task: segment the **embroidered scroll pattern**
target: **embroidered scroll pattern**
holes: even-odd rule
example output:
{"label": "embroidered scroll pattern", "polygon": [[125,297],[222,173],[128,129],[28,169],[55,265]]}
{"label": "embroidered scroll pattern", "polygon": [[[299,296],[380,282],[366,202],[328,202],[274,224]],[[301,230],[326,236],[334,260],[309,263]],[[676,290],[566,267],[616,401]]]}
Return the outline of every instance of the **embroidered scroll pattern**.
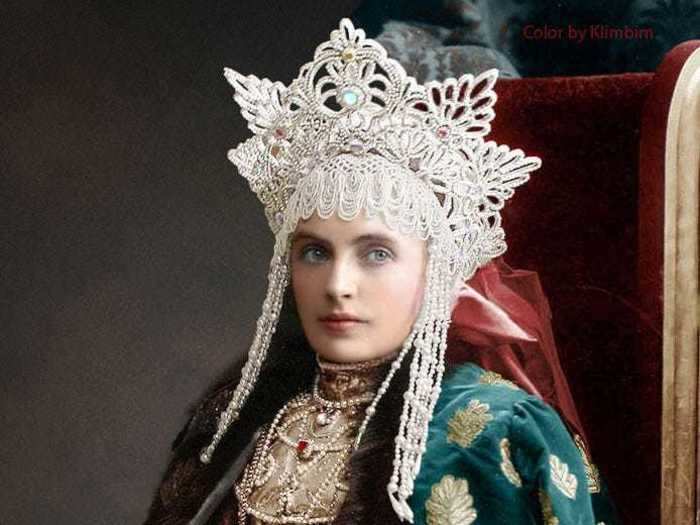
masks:
{"label": "embroidered scroll pattern", "polygon": [[478,399],[471,400],[467,408],[457,410],[448,423],[448,428],[447,441],[456,443],[463,447],[469,447],[478,436],[484,429],[489,421],[493,420],[493,416],[489,412],[490,406],[486,403],[481,403]]}
{"label": "embroidered scroll pattern", "polygon": [[500,466],[503,473],[510,482],[517,487],[522,487],[522,480],[511,460],[510,443],[507,438],[503,438],[500,442],[500,449],[502,460]]}
{"label": "embroidered scroll pattern", "polygon": [[550,469],[551,479],[554,485],[567,497],[571,499],[575,499],[578,481],[575,475],[569,472],[569,466],[557,456],[551,453],[550,458]]}
{"label": "embroidered scroll pattern", "polygon": [[474,500],[469,491],[468,480],[457,478],[451,475],[445,475],[440,482],[432,486],[430,496],[426,503],[427,525],[468,525],[474,522],[478,516],[473,504]]}
{"label": "embroidered scroll pattern", "polygon": [[503,376],[496,372],[490,371],[485,371],[479,378],[479,383],[484,384],[504,386],[509,388],[516,389],[520,388],[513,382],[509,380],[504,379]]}
{"label": "embroidered scroll pattern", "polygon": [[584,442],[582,438],[577,433],[574,438],[575,443],[581,454],[583,460],[587,481],[588,489],[589,493],[597,493],[601,492],[601,482],[599,470],[593,463]]}
{"label": "embroidered scroll pattern", "polygon": [[559,520],[554,514],[550,497],[544,490],[540,489],[538,493],[544,525],[559,525]]}

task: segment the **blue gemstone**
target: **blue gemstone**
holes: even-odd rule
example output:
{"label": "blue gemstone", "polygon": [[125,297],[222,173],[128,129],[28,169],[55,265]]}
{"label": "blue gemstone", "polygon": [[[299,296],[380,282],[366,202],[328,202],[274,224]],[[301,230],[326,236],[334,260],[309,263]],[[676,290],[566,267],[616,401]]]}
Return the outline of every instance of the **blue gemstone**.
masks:
{"label": "blue gemstone", "polygon": [[356,105],[359,100],[359,94],[354,90],[348,89],[343,91],[342,96],[343,101],[345,105],[352,106]]}

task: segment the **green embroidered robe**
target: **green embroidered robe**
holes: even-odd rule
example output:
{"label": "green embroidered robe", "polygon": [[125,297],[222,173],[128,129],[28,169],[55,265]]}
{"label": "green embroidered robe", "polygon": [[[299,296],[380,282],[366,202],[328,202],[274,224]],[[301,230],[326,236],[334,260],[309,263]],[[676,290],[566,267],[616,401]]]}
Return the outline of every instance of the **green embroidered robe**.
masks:
{"label": "green embroidered robe", "polygon": [[571,435],[554,409],[535,396],[529,394],[495,374],[470,363],[459,367],[445,378],[429,429],[427,446],[415,484],[414,493],[409,501],[416,525],[519,525],[534,524],[557,525],[619,525],[615,511],[604,484],[578,436]]}

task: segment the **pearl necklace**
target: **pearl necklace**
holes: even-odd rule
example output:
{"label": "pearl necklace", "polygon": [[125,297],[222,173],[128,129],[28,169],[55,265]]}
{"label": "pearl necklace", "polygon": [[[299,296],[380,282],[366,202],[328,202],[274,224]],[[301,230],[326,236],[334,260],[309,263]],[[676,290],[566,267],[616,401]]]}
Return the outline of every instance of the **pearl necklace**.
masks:
{"label": "pearl necklace", "polygon": [[[348,463],[355,446],[355,436],[359,429],[364,412],[360,407],[371,403],[375,395],[374,389],[347,398],[336,400],[327,399],[320,392],[321,373],[327,373],[325,386],[337,390],[336,395],[341,395],[345,392],[372,387],[382,379],[371,374],[383,371],[375,368],[392,359],[394,355],[362,363],[340,364],[318,360],[320,370],[315,379],[311,393],[303,393],[292,399],[279,410],[272,422],[264,431],[251,460],[245,470],[240,483],[234,487],[239,503],[238,521],[241,525],[247,523],[248,516],[253,516],[261,523],[279,524],[286,523],[325,523],[333,521],[348,490]],[[348,376],[359,380],[348,384]]]}

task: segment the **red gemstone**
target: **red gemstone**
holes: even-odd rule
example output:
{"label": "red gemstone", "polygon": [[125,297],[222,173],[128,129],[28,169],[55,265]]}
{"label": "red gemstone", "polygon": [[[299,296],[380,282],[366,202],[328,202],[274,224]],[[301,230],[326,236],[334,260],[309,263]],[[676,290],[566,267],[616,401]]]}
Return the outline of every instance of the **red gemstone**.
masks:
{"label": "red gemstone", "polygon": [[442,139],[446,138],[449,134],[450,130],[448,126],[443,125],[437,128],[436,133],[439,138]]}
{"label": "red gemstone", "polygon": [[306,448],[308,447],[309,443],[307,440],[299,440],[297,444],[297,449],[298,453],[303,453]]}
{"label": "red gemstone", "polygon": [[286,132],[284,128],[276,128],[274,132],[276,137],[281,139],[286,137]]}

